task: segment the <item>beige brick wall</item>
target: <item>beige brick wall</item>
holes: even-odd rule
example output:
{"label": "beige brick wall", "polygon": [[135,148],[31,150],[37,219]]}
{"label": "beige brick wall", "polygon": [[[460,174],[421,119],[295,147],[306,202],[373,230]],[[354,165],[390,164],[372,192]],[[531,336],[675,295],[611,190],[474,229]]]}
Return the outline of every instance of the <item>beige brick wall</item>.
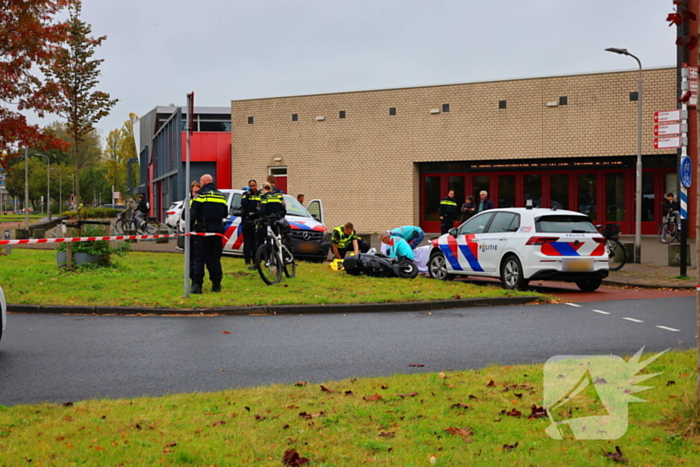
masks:
{"label": "beige brick wall", "polygon": [[[288,170],[288,190],[290,194],[304,193],[307,199],[323,199],[327,226],[332,228],[349,220],[355,223],[358,232],[371,232],[406,224],[419,224],[419,186],[418,162],[550,158],[580,158],[636,155],[637,103],[629,100],[629,93],[637,90],[638,71],[590,74],[398,89],[232,101],[232,187],[244,186],[249,178],[264,179],[270,166],[286,166]],[[643,155],[670,154],[675,150],[653,150],[653,112],[675,109],[675,68],[644,70],[643,109]],[[568,97],[568,106],[546,107],[547,102],[558,101],[561,96]],[[450,113],[431,114],[430,109],[441,109],[442,104],[450,104]],[[507,100],[507,109],[498,109],[498,100]],[[397,116],[389,116],[389,107],[397,107]],[[292,122],[292,113],[299,114],[299,121]],[[340,110],[346,111],[346,119],[339,119]],[[249,116],[254,117],[254,124],[246,123]]]}

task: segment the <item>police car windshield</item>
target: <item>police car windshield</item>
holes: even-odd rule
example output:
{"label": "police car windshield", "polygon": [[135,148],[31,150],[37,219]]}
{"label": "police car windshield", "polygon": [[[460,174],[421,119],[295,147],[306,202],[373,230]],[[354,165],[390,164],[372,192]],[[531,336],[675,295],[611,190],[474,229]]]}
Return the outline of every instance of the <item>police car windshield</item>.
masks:
{"label": "police car windshield", "polygon": [[301,217],[306,217],[310,218],[312,217],[300,202],[292,196],[288,195],[284,195],[284,199],[287,213],[287,215],[291,215]]}

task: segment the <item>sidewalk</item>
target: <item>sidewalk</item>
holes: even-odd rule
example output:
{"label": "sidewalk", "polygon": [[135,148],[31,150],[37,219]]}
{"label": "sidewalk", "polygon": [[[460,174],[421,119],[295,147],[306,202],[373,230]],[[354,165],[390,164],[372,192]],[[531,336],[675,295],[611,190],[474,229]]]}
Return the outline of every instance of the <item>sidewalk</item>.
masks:
{"label": "sidewalk", "polygon": [[[638,264],[631,263],[629,256],[627,264],[619,271],[612,271],[603,284],[648,288],[662,288],[695,289],[697,284],[697,259],[694,239],[688,240],[688,253],[691,259],[691,265],[686,268],[687,279],[680,279],[680,266],[668,266],[668,255],[669,245],[661,244],[657,236],[648,235],[642,236],[641,247],[641,257],[642,263]],[[162,253],[183,253],[176,249],[176,242],[174,238],[167,243],[155,243],[155,241],[142,241],[132,244],[132,251]],[[54,249],[57,244],[35,244],[29,245],[16,246],[13,248],[29,248]],[[629,244],[634,244],[634,236],[621,236],[622,243]],[[672,245],[678,245],[677,241]]]}

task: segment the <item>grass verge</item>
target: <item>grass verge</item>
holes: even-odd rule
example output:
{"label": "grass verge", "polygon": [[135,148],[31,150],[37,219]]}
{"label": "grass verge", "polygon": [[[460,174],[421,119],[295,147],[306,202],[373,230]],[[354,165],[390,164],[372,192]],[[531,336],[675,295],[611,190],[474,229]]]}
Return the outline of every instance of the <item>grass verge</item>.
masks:
{"label": "grass verge", "polygon": [[[298,462],[283,463],[284,453],[291,459],[293,449],[300,457],[309,459],[309,466],[357,466],[362,465],[443,466],[610,466],[619,463],[616,446],[629,466],[700,465],[699,412],[692,407],[695,379],[696,355],[693,351],[665,353],[640,373],[661,373],[644,384],[653,387],[639,396],[650,402],[629,404],[629,426],[624,436],[617,440],[583,441],[568,438],[552,440],[545,433],[550,418],[536,416],[543,400],[543,365],[495,366],[480,370],[355,379],[317,384],[278,385],[210,393],[121,400],[97,400],[0,408],[0,465],[85,466],[257,466],[304,465]],[[599,414],[595,399],[583,394],[570,408],[573,418]]]}
{"label": "grass verge", "polygon": [[112,268],[83,269],[76,271],[63,271],[56,267],[56,253],[52,250],[36,250],[15,248],[10,255],[1,257],[0,283],[5,290],[8,303],[16,304],[167,307],[178,308],[208,308],[220,306],[243,306],[291,304],[381,303],[464,298],[480,298],[526,296],[545,296],[532,292],[507,291],[499,284],[487,286],[456,282],[444,282],[421,277],[411,280],[392,278],[353,277],[343,272],[332,271],[327,265],[299,262],[295,279],[282,279],[280,284],[268,286],[263,283],[257,272],[248,270],[240,258],[222,257],[224,276],[222,293],[211,294],[209,284],[205,284],[205,294],[183,299],[183,255],[133,252],[122,258],[113,257],[115,264]]}

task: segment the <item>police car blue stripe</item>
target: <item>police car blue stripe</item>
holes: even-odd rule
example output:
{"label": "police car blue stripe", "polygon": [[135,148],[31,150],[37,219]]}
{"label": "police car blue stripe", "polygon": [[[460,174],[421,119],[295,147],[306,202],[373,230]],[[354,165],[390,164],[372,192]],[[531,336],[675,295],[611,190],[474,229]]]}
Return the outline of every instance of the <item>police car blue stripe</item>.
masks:
{"label": "police car blue stripe", "polygon": [[551,245],[563,256],[580,256],[580,254],[573,248],[571,243],[567,242],[553,242]]}
{"label": "police car blue stripe", "polygon": [[461,271],[463,269],[459,263],[458,259],[453,255],[452,251],[448,245],[442,244],[439,246],[444,255],[446,259],[450,264],[453,270],[457,270]]}
{"label": "police car blue stripe", "polygon": [[482,272],[484,271],[479,262],[467,245],[459,245],[460,250],[465,257],[469,264],[471,269],[476,272]]}
{"label": "police car blue stripe", "polygon": [[302,230],[313,230],[313,228],[305,224],[298,222],[289,222],[290,225],[297,229]]}

